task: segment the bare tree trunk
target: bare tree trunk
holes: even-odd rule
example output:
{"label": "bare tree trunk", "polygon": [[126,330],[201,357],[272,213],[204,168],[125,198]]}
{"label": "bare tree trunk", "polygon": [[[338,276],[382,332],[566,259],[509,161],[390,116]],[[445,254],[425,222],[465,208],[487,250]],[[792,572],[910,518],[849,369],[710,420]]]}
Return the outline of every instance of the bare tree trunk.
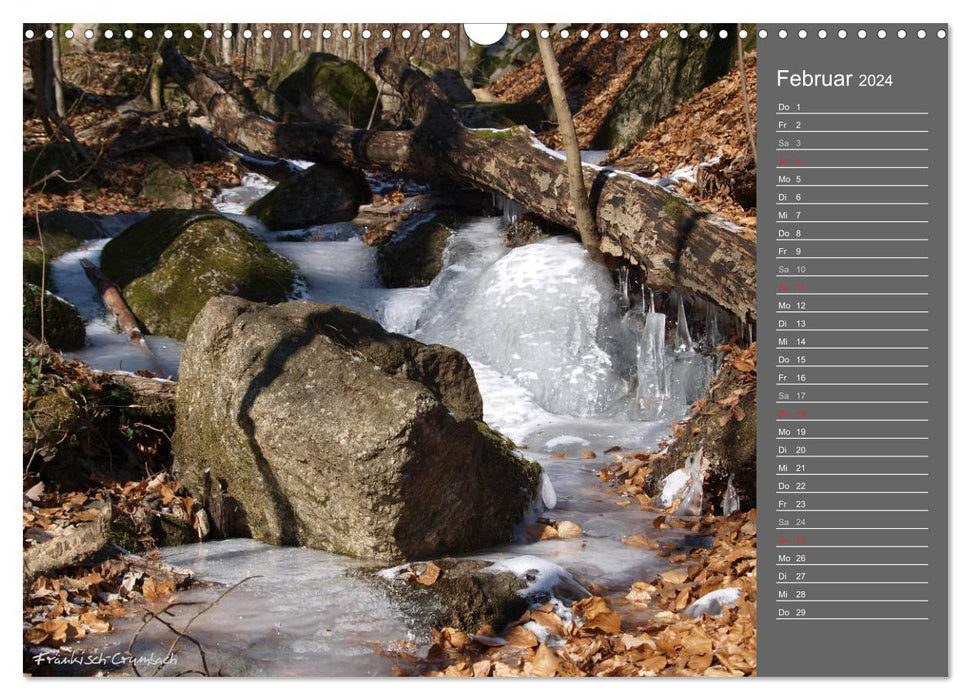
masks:
{"label": "bare tree trunk", "polygon": [[592,259],[601,260],[600,238],[590,204],[588,191],[584,182],[580,150],[570,109],[560,75],[556,57],[550,39],[543,37],[542,32],[548,29],[543,25],[537,23],[534,27],[544,69],[566,154],[567,168],[569,181],[570,199],[575,213],[577,230]]}
{"label": "bare tree trunk", "polygon": [[51,56],[54,98],[57,117],[63,118],[66,114],[63,85],[63,79],[61,61],[60,34],[60,25],[54,23],[53,27],[54,37],[51,44],[52,55]]}
{"label": "bare tree trunk", "polygon": [[87,259],[81,259],[81,264],[89,280],[101,296],[106,309],[115,316],[119,326],[132,343],[143,343],[143,337],[136,318],[128,305],[125,301],[119,288],[96,266]]}
{"label": "bare tree trunk", "polygon": [[323,46],[324,48],[323,39],[323,24],[315,24],[314,51],[318,53],[323,52]]}
{"label": "bare tree trunk", "polygon": [[[322,122],[273,122],[246,110],[220,86],[190,65],[171,43],[163,49],[167,72],[208,115],[213,135],[257,155],[343,164],[353,167],[450,179],[511,198],[536,214],[562,226],[576,230],[577,222],[569,203],[568,176],[563,158],[546,150],[524,126],[500,131],[463,128],[440,89],[423,73],[386,48],[374,59],[375,67],[382,80],[401,95],[405,107],[418,128],[398,131],[370,131]],[[681,197],[631,174],[585,167],[581,170],[587,190],[593,193],[594,209],[604,252],[630,259],[648,274],[655,288],[675,288],[710,300],[742,319],[755,320],[755,241],[739,234],[737,228],[699,209]]]}
{"label": "bare tree trunk", "polygon": [[[221,56],[223,64],[230,67],[232,66],[233,51],[232,50],[232,24],[222,24],[221,52]],[[229,37],[226,36],[227,32],[231,33]]]}

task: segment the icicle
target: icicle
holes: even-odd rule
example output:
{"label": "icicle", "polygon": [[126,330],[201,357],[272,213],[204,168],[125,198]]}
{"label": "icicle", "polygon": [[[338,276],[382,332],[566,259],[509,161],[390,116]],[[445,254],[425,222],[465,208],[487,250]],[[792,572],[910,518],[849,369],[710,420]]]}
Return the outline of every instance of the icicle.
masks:
{"label": "icicle", "polygon": [[685,352],[693,349],[693,345],[687,321],[683,301],[683,299],[679,294],[678,299],[678,310],[677,327],[675,343],[675,352]]}
{"label": "icicle", "polygon": [[638,403],[641,409],[646,410],[648,419],[659,419],[663,408],[663,401],[668,395],[666,354],[665,345],[665,332],[666,316],[652,311],[646,314],[644,329],[638,347],[637,373],[638,377]]}
{"label": "icicle", "polygon": [[738,494],[733,482],[733,475],[730,475],[727,483],[722,502],[722,507],[723,515],[729,515],[739,510],[740,506]]}
{"label": "icicle", "polygon": [[629,287],[629,268],[622,266],[619,270],[619,284],[620,306],[622,311],[626,311],[630,309]]}
{"label": "icicle", "polygon": [[747,346],[751,346],[753,342],[753,327],[751,323],[747,323]]}
{"label": "icicle", "polygon": [[643,281],[640,286],[641,296],[641,309],[642,313],[646,314],[647,312],[645,292],[645,286]]}
{"label": "icicle", "polygon": [[653,289],[650,290],[650,311],[651,313],[655,313],[655,302]]}

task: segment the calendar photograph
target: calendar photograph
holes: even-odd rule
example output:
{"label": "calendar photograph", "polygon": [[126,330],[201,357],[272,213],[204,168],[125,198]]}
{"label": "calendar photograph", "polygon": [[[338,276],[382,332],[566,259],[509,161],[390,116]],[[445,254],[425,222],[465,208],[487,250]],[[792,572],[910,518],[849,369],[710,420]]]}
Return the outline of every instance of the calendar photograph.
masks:
{"label": "calendar photograph", "polygon": [[[930,392],[917,353],[926,343],[927,229],[925,135],[936,133],[918,116],[844,125],[823,102],[840,88],[833,71],[781,56],[782,33],[752,24],[544,24],[474,25],[448,24],[23,24],[23,456],[23,674],[30,676],[566,677],[755,676],[761,598],[764,629],[799,633],[877,616],[893,598],[896,620],[926,620],[929,572],[921,567],[925,491],[921,414]],[[849,90],[876,109],[907,75],[842,68]],[[823,244],[839,237],[880,242],[880,264],[850,246],[834,272]],[[764,539],[764,591],[757,590],[757,519]],[[833,55],[812,28],[806,56]],[[859,342],[840,333],[842,320],[873,332]],[[844,554],[874,567],[862,575],[841,568]],[[756,403],[757,353],[770,368]],[[892,219],[865,207],[895,202]],[[893,383],[869,372],[893,366]],[[863,477],[893,478],[886,489]]]}

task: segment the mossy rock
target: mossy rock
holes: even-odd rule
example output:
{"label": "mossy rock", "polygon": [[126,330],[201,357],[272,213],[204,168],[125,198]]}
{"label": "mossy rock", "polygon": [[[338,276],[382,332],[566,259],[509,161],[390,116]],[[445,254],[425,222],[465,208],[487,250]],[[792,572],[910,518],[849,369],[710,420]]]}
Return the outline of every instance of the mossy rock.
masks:
{"label": "mossy rock", "polygon": [[191,526],[182,520],[166,513],[158,513],[153,520],[152,533],[157,546],[178,546],[195,543],[199,541],[197,534]]}
{"label": "mossy rock", "polygon": [[158,211],[129,228],[104,247],[101,265],[106,275],[121,287],[132,310],[149,332],[184,339],[195,316],[210,298],[231,293],[249,300],[273,303],[284,301],[293,289],[294,265],[276,254],[237,223],[211,212],[173,209]]}
{"label": "mossy rock", "polygon": [[147,166],[140,195],[146,199],[158,202],[167,207],[178,209],[192,209],[194,204],[194,191],[187,178],[182,174],[163,161],[153,161]]}
{"label": "mossy rock", "polygon": [[347,124],[358,127],[366,127],[377,98],[377,87],[369,75],[356,64],[333,55],[324,53],[289,52],[283,59],[269,80],[270,93],[264,95],[273,103],[264,105],[271,111],[300,118]]}
{"label": "mossy rock", "polygon": [[[23,154],[23,187],[39,189],[51,193],[63,193],[77,187],[77,183],[72,183],[64,181],[75,179],[83,174],[84,166],[75,149],[67,143],[50,143],[26,150]],[[62,177],[52,176],[57,171]]]}
{"label": "mossy rock", "polygon": [[473,66],[471,77],[474,88],[490,84],[505,74],[530,62],[538,53],[538,45],[534,38],[526,39],[506,33],[499,42],[486,46],[475,44],[471,47],[468,56],[468,60]]}
{"label": "mossy rock", "polygon": [[80,413],[77,404],[69,397],[59,393],[49,393],[40,396],[33,400],[25,410],[23,417],[23,454],[26,458],[38,453],[43,458],[51,457],[58,451],[58,446],[75,433],[79,425]]}
{"label": "mossy rock", "polygon": [[547,120],[547,114],[536,101],[512,102],[497,102],[470,102],[456,105],[460,119],[465,126],[472,128],[484,128],[505,129],[513,126],[524,125],[534,131],[540,131]]}
{"label": "mossy rock", "polygon": [[[84,346],[86,337],[84,323],[76,308],[66,301],[48,292],[44,292],[44,338],[50,347],[62,351],[78,350]],[[23,286],[23,328],[29,331],[37,338],[41,338],[41,290],[39,286],[25,282]]]}
{"label": "mossy rock", "polygon": [[[625,89],[617,99],[592,144],[592,148],[613,148],[629,146],[643,138],[652,127],[674,111],[675,106],[726,74],[732,66],[735,55],[735,25],[695,24],[674,24],[667,27],[670,35],[653,43]],[[721,38],[718,33],[723,29],[728,30],[728,38]],[[688,37],[683,39],[678,36],[682,29],[688,31]],[[704,39],[698,34],[704,28],[708,33]]]}
{"label": "mossy rock", "polygon": [[448,215],[439,215],[405,232],[397,234],[388,242],[379,248],[377,257],[378,269],[384,284],[390,288],[428,286],[441,270],[443,253],[453,233],[454,220]]}
{"label": "mossy rock", "polygon": [[36,238],[25,239],[23,243],[23,281],[40,286],[43,280],[48,291],[55,291],[49,272],[49,265],[52,260],[80,245],[80,241],[72,236],[55,230],[44,234],[43,247],[40,240]]}
{"label": "mossy rock", "polygon": [[365,177],[361,171],[334,164],[318,164],[292,175],[249,207],[246,214],[258,217],[270,230],[294,230],[312,226],[351,220],[357,215],[359,206],[371,201],[371,193]]}

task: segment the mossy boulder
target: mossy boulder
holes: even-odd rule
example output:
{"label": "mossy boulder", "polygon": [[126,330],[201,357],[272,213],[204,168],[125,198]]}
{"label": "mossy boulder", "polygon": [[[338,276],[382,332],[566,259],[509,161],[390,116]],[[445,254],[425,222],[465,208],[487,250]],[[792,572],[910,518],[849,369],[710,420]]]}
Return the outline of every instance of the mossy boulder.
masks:
{"label": "mossy boulder", "polygon": [[274,303],[286,300],[294,285],[294,265],[276,254],[237,223],[215,213],[203,211],[170,209],[158,211],[132,226],[106,245],[102,254],[101,266],[107,276],[120,286],[131,309],[149,332],[184,339],[195,316],[211,297],[226,294],[234,294],[251,300]]}
{"label": "mossy boulder", "polygon": [[56,291],[49,273],[50,261],[79,246],[81,241],[68,234],[55,229],[44,233],[43,245],[40,238],[32,236],[23,240],[23,281],[40,286],[43,280],[48,291]]}
{"label": "mossy boulder", "polygon": [[481,399],[470,364],[458,351],[386,332],[380,325],[340,306],[300,301],[266,307],[229,296],[211,300],[193,323],[183,351],[176,405],[175,473],[209,513],[220,513],[226,501],[238,515],[228,531],[222,518],[214,517],[216,535],[249,536],[269,543],[302,545],[385,562],[397,562],[474,550],[506,542],[534,498],[540,478],[540,466],[522,459],[509,442],[481,422]]}
{"label": "mossy boulder", "polygon": [[445,215],[438,215],[415,226],[397,233],[386,243],[379,248],[377,257],[378,269],[385,286],[391,288],[428,286],[441,270],[443,253],[453,233],[454,219]]}
{"label": "mossy boulder", "polygon": [[[728,72],[733,63],[735,26],[710,24],[668,25],[669,37],[655,41],[650,47],[642,63],[614,104],[592,144],[593,148],[614,148],[628,146],[642,139],[653,126],[672,112],[677,104],[701,90]],[[721,38],[718,32],[723,29],[728,29],[728,38]],[[683,29],[688,31],[688,37],[683,39],[678,34]],[[698,33],[705,28],[709,34],[703,39]]]}
{"label": "mossy boulder", "polygon": [[179,209],[192,209],[194,205],[195,193],[186,176],[179,172],[163,161],[152,161],[146,168],[141,191],[141,196],[146,199],[161,203],[164,207]]}
{"label": "mossy boulder", "polygon": [[262,96],[264,109],[279,114],[285,118],[291,116],[298,119],[324,121],[366,128],[377,98],[377,86],[369,75],[355,63],[327,53],[290,52],[282,60],[271,76],[268,83],[269,91]]}
{"label": "mossy boulder", "polygon": [[[44,296],[43,323],[43,337],[51,348],[63,351],[77,350],[84,346],[86,337],[84,323],[76,308],[66,301],[46,291]],[[41,338],[41,287],[24,281],[23,288],[23,328],[29,331],[37,338]]]}
{"label": "mossy boulder", "polygon": [[365,177],[361,171],[334,164],[317,164],[305,170],[293,174],[249,207],[247,213],[257,217],[271,230],[294,230],[311,226],[350,220],[356,216],[360,205],[371,201],[371,193]]}
{"label": "mossy boulder", "polygon": [[76,432],[80,419],[80,412],[76,403],[69,397],[59,393],[47,393],[32,399],[24,411],[23,418],[23,456],[29,459],[36,455],[46,460],[56,454],[58,447]]}

